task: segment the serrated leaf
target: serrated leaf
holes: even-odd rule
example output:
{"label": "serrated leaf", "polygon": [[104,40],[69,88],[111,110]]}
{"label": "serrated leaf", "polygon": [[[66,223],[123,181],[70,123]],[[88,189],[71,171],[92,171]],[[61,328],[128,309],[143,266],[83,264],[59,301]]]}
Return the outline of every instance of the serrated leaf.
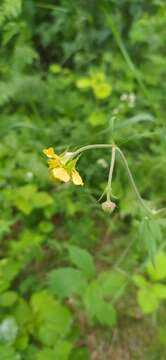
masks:
{"label": "serrated leaf", "polygon": [[48,274],[48,278],[47,282],[49,291],[53,294],[57,296],[62,299],[65,298],[69,297],[76,294],[81,295],[84,291],[86,287],[86,281],[83,273],[79,270],[73,268],[67,267],[65,268],[59,268],[55,270],[53,270]]}
{"label": "serrated leaf", "polygon": [[105,325],[111,327],[115,325],[116,323],[116,313],[115,309],[112,304],[105,301],[104,301],[101,287],[99,283],[95,280],[90,284],[86,290],[84,297],[84,302],[88,315],[92,318],[96,319],[100,324]]}
{"label": "serrated leaf", "polygon": [[34,336],[38,338],[44,345],[48,346],[52,346],[56,344],[56,342],[68,334],[72,322],[72,318],[69,310],[58,302],[54,300],[54,298],[45,291],[36,293],[32,296],[31,303],[32,309],[36,319],[36,324],[37,332],[34,328]]}
{"label": "serrated leaf", "polygon": [[72,246],[72,245],[68,247],[69,253],[70,258],[71,262],[84,272],[87,277],[87,278],[91,278],[95,276],[96,272],[95,264],[94,263],[93,258],[87,251],[76,246]]}

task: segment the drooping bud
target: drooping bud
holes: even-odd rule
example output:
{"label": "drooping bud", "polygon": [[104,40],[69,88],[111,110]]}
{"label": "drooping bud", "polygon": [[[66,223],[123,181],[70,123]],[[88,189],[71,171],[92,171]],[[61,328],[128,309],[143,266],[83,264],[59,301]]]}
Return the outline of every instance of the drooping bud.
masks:
{"label": "drooping bud", "polygon": [[116,204],[114,202],[107,200],[109,201],[106,201],[101,204],[103,211],[107,212],[108,213],[112,213],[116,207]]}

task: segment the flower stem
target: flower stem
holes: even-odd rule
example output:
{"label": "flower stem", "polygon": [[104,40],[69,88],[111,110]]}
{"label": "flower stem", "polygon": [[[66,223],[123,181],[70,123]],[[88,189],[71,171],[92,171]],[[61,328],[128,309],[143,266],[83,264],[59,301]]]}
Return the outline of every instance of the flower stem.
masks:
{"label": "flower stem", "polygon": [[155,209],[151,209],[146,205],[144,200],[142,198],[139,192],[134,180],[131,172],[129,168],[128,163],[126,159],[126,158],[123,153],[118,146],[116,149],[119,153],[122,159],[126,169],[129,179],[135,193],[140,204],[149,215],[155,215],[164,211],[166,211],[166,208],[164,208],[156,210]]}
{"label": "flower stem", "polygon": [[112,151],[111,162],[110,166],[108,179],[107,190],[107,200],[110,201],[111,201],[111,197],[110,199],[112,188],[112,181],[113,173],[115,162],[116,146],[114,145],[112,145]]}
{"label": "flower stem", "polygon": [[98,148],[111,148],[115,145],[111,144],[93,144],[91,145],[87,145],[80,148],[73,153],[73,157],[74,157],[85,151]]}
{"label": "flower stem", "polygon": [[123,162],[131,184],[138,200],[143,209],[151,216],[159,214],[166,212],[166,208],[162,208],[157,210],[149,208],[145,203],[141,196],[134,180],[131,172],[128,165],[126,158],[120,148],[114,144],[91,144],[93,145],[88,145],[84,146],[73,152],[72,157],[73,158],[85,151],[93,149],[106,148],[112,148],[112,155],[110,168],[109,173],[108,182],[108,186],[109,190],[107,194],[107,199],[110,199],[111,188],[112,178],[115,161],[115,157],[116,149],[120,155]]}

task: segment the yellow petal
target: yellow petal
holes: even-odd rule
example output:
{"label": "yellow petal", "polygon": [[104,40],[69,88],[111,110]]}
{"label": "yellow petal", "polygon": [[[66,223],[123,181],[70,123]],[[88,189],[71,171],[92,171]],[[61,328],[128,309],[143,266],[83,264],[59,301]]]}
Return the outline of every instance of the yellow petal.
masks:
{"label": "yellow petal", "polygon": [[46,149],[43,149],[43,152],[47,157],[52,158],[55,156],[54,149],[51,147],[50,147]]}
{"label": "yellow petal", "polygon": [[53,168],[61,167],[61,163],[58,157],[56,159],[56,157],[53,159],[48,160],[49,169],[55,169]]}
{"label": "yellow petal", "polygon": [[52,174],[54,178],[64,182],[68,182],[70,180],[70,176],[66,170],[64,168],[60,167],[59,168],[55,168],[52,170]]}
{"label": "yellow petal", "polygon": [[82,185],[83,187],[83,182],[81,177],[78,172],[74,169],[71,174],[72,180],[75,185]]}

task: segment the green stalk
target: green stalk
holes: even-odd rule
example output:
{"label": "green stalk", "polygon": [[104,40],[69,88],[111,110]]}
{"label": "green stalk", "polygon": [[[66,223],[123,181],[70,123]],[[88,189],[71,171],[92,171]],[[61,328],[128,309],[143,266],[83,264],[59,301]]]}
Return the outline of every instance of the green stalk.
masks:
{"label": "green stalk", "polygon": [[111,201],[111,197],[112,185],[112,180],[114,167],[115,163],[116,147],[117,146],[112,146],[112,151],[111,162],[110,166],[108,179],[107,190],[107,201]]}
{"label": "green stalk", "polygon": [[87,145],[80,148],[74,152],[72,154],[72,158],[73,158],[77,156],[83,152],[89,150],[103,148],[112,148],[112,155],[110,168],[108,180],[108,187],[109,191],[107,194],[107,199],[111,200],[110,199],[110,193],[112,180],[113,172],[115,161],[115,155],[116,149],[120,155],[125,167],[128,177],[136,196],[142,208],[151,216],[159,214],[166,212],[166,208],[162,208],[157,210],[149,208],[145,203],[141,196],[134,180],[131,172],[128,165],[126,158],[120,148],[114,144],[93,144],[91,145]]}

